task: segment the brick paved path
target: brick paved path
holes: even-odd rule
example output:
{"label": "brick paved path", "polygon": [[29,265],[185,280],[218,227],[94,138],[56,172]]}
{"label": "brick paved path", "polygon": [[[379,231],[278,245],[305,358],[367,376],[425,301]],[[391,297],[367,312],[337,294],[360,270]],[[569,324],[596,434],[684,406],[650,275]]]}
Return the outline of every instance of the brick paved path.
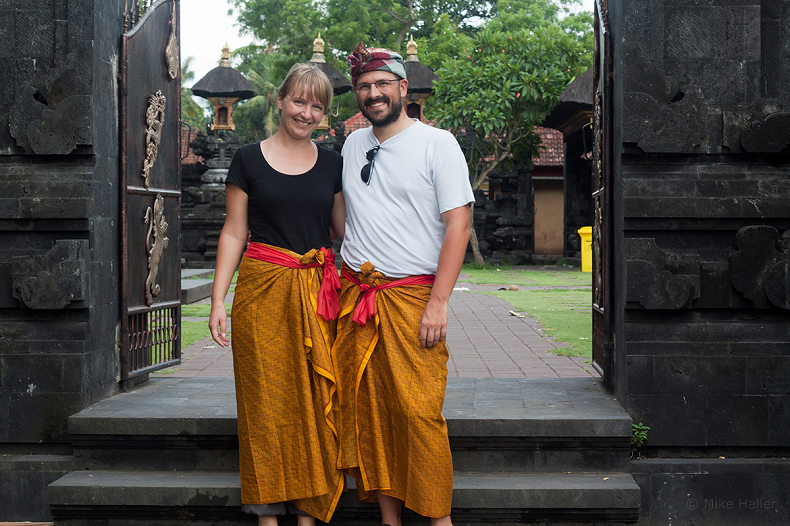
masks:
{"label": "brick paved path", "polygon": [[[551,353],[551,349],[565,347],[565,343],[555,342],[545,334],[536,319],[529,317],[519,318],[508,313],[514,308],[508,303],[493,296],[471,293],[480,290],[495,290],[502,285],[475,285],[459,282],[456,288],[465,288],[471,291],[456,290],[451,297],[449,314],[447,343],[449,350],[448,377],[482,378],[486,377],[515,378],[599,377],[585,358],[557,356]],[[208,338],[182,349],[182,364],[152,376],[185,377],[233,377],[232,358],[229,348],[221,348]],[[232,303],[232,292],[225,301]]]}

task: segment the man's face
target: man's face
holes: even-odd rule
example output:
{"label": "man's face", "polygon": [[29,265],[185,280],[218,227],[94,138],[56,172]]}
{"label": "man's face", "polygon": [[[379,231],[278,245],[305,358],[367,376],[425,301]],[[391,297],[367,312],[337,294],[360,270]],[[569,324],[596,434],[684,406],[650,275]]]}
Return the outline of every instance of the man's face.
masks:
{"label": "man's face", "polygon": [[[403,110],[403,100],[408,82],[389,72],[375,71],[364,73],[357,78],[356,87],[357,102],[363,114],[374,126],[383,127],[395,122],[400,116]],[[387,81],[393,81],[386,87],[378,88],[375,83],[382,80]]]}

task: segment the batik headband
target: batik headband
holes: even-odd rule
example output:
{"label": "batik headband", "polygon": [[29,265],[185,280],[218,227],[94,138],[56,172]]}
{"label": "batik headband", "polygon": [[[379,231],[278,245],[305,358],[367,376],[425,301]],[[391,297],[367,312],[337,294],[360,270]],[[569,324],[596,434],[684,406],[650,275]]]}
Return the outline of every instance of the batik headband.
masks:
{"label": "batik headband", "polygon": [[406,79],[405,63],[401,55],[389,50],[378,48],[366,49],[361,41],[355,48],[352,54],[347,57],[347,61],[350,66],[352,84],[356,86],[356,81],[359,76],[364,73],[378,70],[391,72],[401,78]]}

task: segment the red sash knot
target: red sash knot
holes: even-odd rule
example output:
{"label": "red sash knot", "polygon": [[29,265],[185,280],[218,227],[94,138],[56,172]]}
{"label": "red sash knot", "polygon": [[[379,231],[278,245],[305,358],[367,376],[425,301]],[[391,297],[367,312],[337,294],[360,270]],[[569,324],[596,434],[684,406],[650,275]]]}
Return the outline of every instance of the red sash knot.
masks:
{"label": "red sash knot", "polygon": [[301,269],[323,267],[323,278],[319,292],[316,311],[324,320],[332,320],[336,319],[339,309],[338,293],[341,285],[335,265],[335,255],[332,249],[321,248],[312,250],[300,257],[293,256],[266,245],[258,243],[250,243],[246,252],[246,256],[259,260],[294,269]]}
{"label": "red sash knot", "polygon": [[433,284],[435,279],[435,275],[426,275],[412,276],[373,286],[361,282],[355,278],[347,268],[342,268],[341,275],[359,287],[364,296],[355,309],[352,320],[361,326],[365,326],[368,320],[375,316],[375,308],[376,292],[390,288],[414,285]]}

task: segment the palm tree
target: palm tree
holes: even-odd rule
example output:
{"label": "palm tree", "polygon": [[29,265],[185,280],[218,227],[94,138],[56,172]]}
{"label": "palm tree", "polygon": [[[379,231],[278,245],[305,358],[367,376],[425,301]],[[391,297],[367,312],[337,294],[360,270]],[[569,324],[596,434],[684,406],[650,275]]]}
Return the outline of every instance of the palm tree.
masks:
{"label": "palm tree", "polygon": [[183,61],[181,68],[181,79],[182,83],[181,92],[181,120],[201,129],[204,128],[207,121],[203,108],[194,100],[191,89],[183,87],[183,84],[192,81],[196,74],[189,68],[194,57],[190,56]]}
{"label": "palm tree", "polygon": [[260,141],[271,137],[275,132],[278,124],[279,116],[276,103],[277,97],[277,87],[271,80],[270,54],[264,53],[252,53],[252,45],[235,51],[235,55],[249,55],[254,57],[249,66],[244,68],[247,72],[247,78],[253,86],[256,96],[239,105],[234,112],[235,134],[240,137],[241,143],[248,143]]}

